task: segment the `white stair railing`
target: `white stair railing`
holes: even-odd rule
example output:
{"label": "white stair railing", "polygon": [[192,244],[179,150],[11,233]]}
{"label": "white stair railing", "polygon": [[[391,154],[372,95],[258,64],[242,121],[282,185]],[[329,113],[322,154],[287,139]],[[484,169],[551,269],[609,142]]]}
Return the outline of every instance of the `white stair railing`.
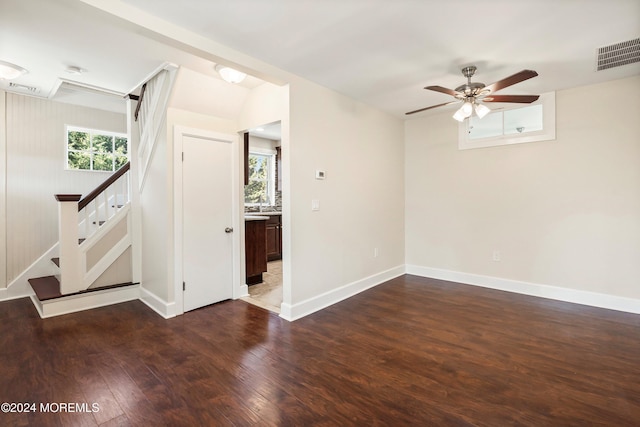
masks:
{"label": "white stair railing", "polygon": [[140,190],[144,185],[149,162],[151,158],[155,144],[159,136],[166,114],[167,107],[178,67],[174,65],[168,65],[145,83],[145,88],[140,100],[139,108],[137,110],[137,119],[139,123],[140,139],[137,152],[138,160],[138,179]]}
{"label": "white stair railing", "polygon": [[[63,295],[87,289],[126,248],[131,245],[131,238],[129,222],[130,198],[130,165],[127,163],[102,184],[80,201],[80,195],[56,195],[59,205],[60,270],[60,290]],[[102,257],[99,261],[92,260],[88,269],[87,257],[88,251],[103,237],[119,223],[123,220],[127,221],[126,233]]]}

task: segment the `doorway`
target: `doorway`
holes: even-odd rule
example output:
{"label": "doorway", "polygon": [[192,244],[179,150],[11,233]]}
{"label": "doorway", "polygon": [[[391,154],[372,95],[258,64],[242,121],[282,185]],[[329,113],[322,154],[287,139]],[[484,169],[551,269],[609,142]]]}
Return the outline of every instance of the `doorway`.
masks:
{"label": "doorway", "polygon": [[176,243],[176,302],[178,310],[184,312],[232,298],[234,294],[234,284],[237,271],[235,263],[237,259],[238,240],[233,230],[237,227],[237,214],[236,175],[234,137],[205,131],[177,127],[174,134],[174,153],[176,158],[174,171]]}
{"label": "doorway", "polygon": [[[279,121],[248,129],[248,139],[245,143],[245,149],[247,153],[246,166],[248,173],[248,182],[244,189],[244,205],[246,230],[255,230],[259,222],[263,228],[266,241],[266,253],[262,252],[262,267],[257,271],[254,258],[262,249],[261,245],[252,240],[256,238],[253,233],[248,233],[245,239],[245,251],[247,263],[251,253],[251,267],[246,267],[248,293],[242,300],[279,314],[283,300],[283,247],[282,193],[283,189],[282,180],[282,137],[281,122]],[[255,221],[262,217],[264,221]]]}

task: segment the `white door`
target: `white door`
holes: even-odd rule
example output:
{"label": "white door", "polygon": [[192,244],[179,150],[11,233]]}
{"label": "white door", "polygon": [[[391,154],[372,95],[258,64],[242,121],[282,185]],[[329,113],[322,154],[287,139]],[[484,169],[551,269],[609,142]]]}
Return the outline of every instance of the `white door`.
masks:
{"label": "white door", "polygon": [[183,305],[184,312],[231,298],[233,291],[233,235],[231,230],[232,224],[232,144],[228,142],[191,136],[183,135],[182,193],[183,221],[183,278],[184,282]]}

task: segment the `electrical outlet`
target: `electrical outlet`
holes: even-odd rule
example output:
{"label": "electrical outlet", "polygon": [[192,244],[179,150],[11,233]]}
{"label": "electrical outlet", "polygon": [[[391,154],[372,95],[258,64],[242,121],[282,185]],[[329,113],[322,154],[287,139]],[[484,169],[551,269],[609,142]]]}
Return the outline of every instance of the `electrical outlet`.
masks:
{"label": "electrical outlet", "polygon": [[501,254],[499,250],[494,250],[493,253],[493,261],[497,262],[501,261]]}
{"label": "electrical outlet", "polygon": [[320,210],[320,201],[316,199],[313,199],[312,202],[311,207],[312,211],[316,211]]}

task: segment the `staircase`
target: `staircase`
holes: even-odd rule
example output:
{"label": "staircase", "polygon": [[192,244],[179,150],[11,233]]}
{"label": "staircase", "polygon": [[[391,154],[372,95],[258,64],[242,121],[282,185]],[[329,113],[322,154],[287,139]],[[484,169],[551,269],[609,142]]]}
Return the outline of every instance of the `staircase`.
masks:
{"label": "staircase", "polygon": [[[138,138],[137,148],[131,152],[136,162],[135,189],[133,189],[129,162],[123,166],[101,185],[82,199],[78,194],[59,194],[55,196],[59,203],[59,243],[36,262],[47,267],[47,257],[53,257],[56,274],[27,279],[34,292],[31,297],[41,317],[49,317],[140,298],[141,291],[138,283],[133,283],[132,216],[130,202],[131,191],[142,192],[156,142],[161,140],[166,124],[166,112],[178,68],[175,64],[163,64],[162,69],[145,83],[135,111],[135,121],[130,112],[128,118],[129,124],[134,131],[129,133],[130,140]],[[120,270],[123,259],[129,256],[129,281],[109,279],[122,276],[111,272]],[[53,263],[51,270],[44,268],[38,274],[44,274],[54,270]],[[139,251],[135,257],[139,266]]]}
{"label": "staircase", "polygon": [[[139,285],[129,281],[114,283],[103,283],[110,278],[102,275],[109,270],[118,267],[115,263],[123,258],[126,262],[127,251],[131,246],[130,190],[129,173],[130,167],[128,162],[93,191],[83,198],[79,195],[56,195],[59,205],[59,257],[51,258],[56,274],[27,280],[34,291],[32,300],[41,317],[45,318],[131,300],[139,298]],[[118,277],[122,273],[116,272]]]}

